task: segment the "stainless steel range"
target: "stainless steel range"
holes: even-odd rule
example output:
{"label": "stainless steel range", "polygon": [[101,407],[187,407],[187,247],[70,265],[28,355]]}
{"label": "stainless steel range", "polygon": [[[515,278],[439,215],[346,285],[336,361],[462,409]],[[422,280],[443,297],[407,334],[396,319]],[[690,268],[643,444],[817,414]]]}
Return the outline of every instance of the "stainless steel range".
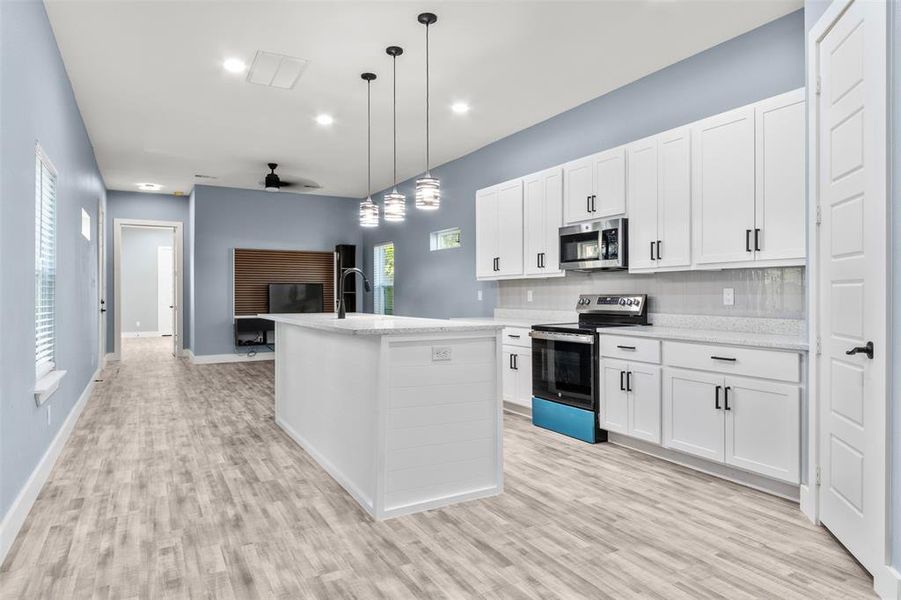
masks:
{"label": "stainless steel range", "polygon": [[578,322],[572,323],[534,325],[531,332],[532,344],[533,384],[532,412],[533,424],[593,443],[607,440],[606,431],[599,429],[597,416],[599,401],[599,369],[598,328],[632,325],[647,325],[647,296],[643,294],[619,295],[590,295],[582,294],[577,302]]}

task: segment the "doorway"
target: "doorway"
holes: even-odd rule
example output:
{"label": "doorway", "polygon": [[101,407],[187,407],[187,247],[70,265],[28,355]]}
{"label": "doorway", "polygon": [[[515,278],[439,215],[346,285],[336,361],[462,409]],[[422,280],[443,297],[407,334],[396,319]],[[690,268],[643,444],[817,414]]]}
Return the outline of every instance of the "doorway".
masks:
{"label": "doorway", "polygon": [[888,441],[887,437],[889,374],[887,369],[889,296],[888,284],[889,216],[887,181],[887,4],[860,0],[835,0],[810,32],[808,54],[810,69],[810,183],[813,225],[811,229],[811,328],[813,332],[811,366],[811,466],[818,486],[812,515],[829,530],[873,576],[877,590],[888,582]]}
{"label": "doorway", "polygon": [[176,222],[116,219],[114,223],[114,281],[115,295],[113,303],[115,331],[114,340],[114,359],[122,359],[124,347],[158,354],[162,352],[171,357],[181,356],[182,350],[182,223]]}

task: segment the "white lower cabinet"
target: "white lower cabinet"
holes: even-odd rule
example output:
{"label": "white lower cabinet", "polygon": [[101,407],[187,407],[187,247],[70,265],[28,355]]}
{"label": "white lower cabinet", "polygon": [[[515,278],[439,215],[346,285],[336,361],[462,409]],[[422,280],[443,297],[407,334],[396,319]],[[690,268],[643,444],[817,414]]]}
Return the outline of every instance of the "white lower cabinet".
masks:
{"label": "white lower cabinet", "polygon": [[507,327],[503,333],[504,345],[502,346],[503,360],[502,366],[503,372],[502,380],[503,400],[509,403],[531,409],[532,387],[532,368],[531,341],[528,337],[528,330]]}
{"label": "white lower cabinet", "polygon": [[800,388],[796,385],[674,368],[665,368],[663,402],[663,445],[669,448],[792,483],[800,482]]}
{"label": "white lower cabinet", "polygon": [[602,389],[600,407],[600,426],[604,429],[660,444],[660,366],[603,358],[601,366]]}

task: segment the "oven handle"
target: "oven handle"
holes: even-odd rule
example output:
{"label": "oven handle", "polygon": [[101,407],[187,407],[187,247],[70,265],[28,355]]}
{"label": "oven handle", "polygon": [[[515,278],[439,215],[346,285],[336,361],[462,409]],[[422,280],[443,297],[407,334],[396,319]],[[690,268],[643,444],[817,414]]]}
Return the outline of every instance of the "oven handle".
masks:
{"label": "oven handle", "polygon": [[595,345],[595,336],[590,334],[575,334],[555,332],[537,331],[530,331],[530,336],[534,339],[569,342],[574,343],[591,345]]}

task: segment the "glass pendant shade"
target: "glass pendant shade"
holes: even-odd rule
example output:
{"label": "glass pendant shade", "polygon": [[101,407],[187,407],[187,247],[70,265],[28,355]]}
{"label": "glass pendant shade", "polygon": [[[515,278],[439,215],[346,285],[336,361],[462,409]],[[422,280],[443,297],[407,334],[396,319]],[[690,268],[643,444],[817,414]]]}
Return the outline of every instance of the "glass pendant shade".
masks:
{"label": "glass pendant shade", "polygon": [[383,195],[384,215],[385,221],[392,222],[402,222],[405,220],[406,206],[406,200],[405,195],[399,193],[395,187],[393,192]]}
{"label": "glass pendant shade", "polygon": [[417,209],[426,210],[437,210],[440,205],[440,183],[438,179],[432,177],[428,172],[426,176],[416,180],[415,205]]}
{"label": "glass pendant shade", "polygon": [[369,197],[360,204],[360,210],[359,214],[360,218],[360,225],[363,227],[377,227],[379,223],[379,208]]}

